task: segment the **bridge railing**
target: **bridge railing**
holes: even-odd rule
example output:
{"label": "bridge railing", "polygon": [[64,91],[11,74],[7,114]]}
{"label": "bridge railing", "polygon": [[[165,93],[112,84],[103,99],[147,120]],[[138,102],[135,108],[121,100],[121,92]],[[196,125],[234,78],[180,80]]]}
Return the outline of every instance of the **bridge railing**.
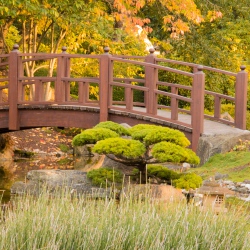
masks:
{"label": "bridge railing", "polygon": [[[203,71],[206,72],[206,71],[215,73],[233,78],[235,91],[235,96],[223,94],[207,90],[205,81],[205,90],[204,94],[212,96],[214,101],[214,111],[213,115],[204,114],[204,117],[215,121],[234,126],[241,129],[246,129],[247,94],[248,73],[245,70],[245,66],[240,67],[241,71],[237,73],[232,72],[211,67],[203,66]],[[234,103],[235,107],[234,117],[234,121],[226,120],[228,119],[223,119],[222,114],[221,107],[222,99],[231,102],[229,103]],[[164,63],[180,65],[190,67],[193,73],[198,71],[199,64],[190,63],[174,60],[168,59],[156,58],[156,63]],[[191,113],[187,110],[179,109],[180,112]]]}
{"label": "bridge railing", "polygon": [[[126,106],[117,106],[117,102],[113,101],[111,94],[109,98],[109,108],[111,109],[123,111],[131,113],[142,114],[150,117],[167,121],[176,124],[175,127],[182,126],[192,130],[192,147],[195,151],[200,136],[203,131],[204,107],[204,81],[205,77],[201,67],[196,73],[187,72],[156,64],[155,56],[151,53],[144,62],[132,60],[130,60],[135,58],[130,57],[125,59],[118,56],[110,56],[110,68],[111,72],[109,73],[110,77],[110,93],[112,93],[113,86],[117,86],[125,88],[125,99],[122,104]],[[141,65],[145,72],[145,76],[143,80],[125,78],[123,79],[113,77],[114,64],[117,62],[127,64]],[[158,71],[161,70],[183,75],[190,78],[192,83],[192,87],[179,84],[177,85],[173,83],[167,83],[158,81]],[[191,107],[191,114],[189,121],[185,122],[178,119],[178,103],[180,100],[189,103]],[[133,101],[133,91],[138,90],[144,92],[144,102],[139,104]],[[170,107],[163,107],[158,104],[158,98],[160,95],[169,97],[171,99],[171,103]],[[192,95],[189,98],[178,93],[178,89],[189,89]],[[158,90],[158,85],[165,85],[171,87],[171,92]],[[167,112],[161,112],[162,108],[168,108],[170,112],[170,117]],[[132,85],[131,82],[143,83],[143,86]],[[144,106],[144,110],[139,107]]]}
{"label": "bridge railing", "polygon": [[[66,48],[63,48],[62,53],[58,54],[34,53],[35,54],[19,53],[17,45],[10,54],[1,56],[0,68],[6,68],[8,75],[0,77],[0,106],[9,106],[9,129],[15,130],[19,128],[18,121],[18,105],[72,105],[98,107],[100,110],[100,121],[104,121],[108,120],[109,110],[123,111],[129,113],[143,115],[147,117],[165,121],[172,123],[174,127],[182,126],[182,128],[192,131],[192,140],[193,150],[197,146],[198,140],[203,131],[204,117],[233,125],[238,128],[245,129],[246,119],[246,110],[247,84],[248,76],[243,66],[238,74],[195,64],[166,59],[161,59],[154,56],[153,49],[147,57],[137,56],[110,55],[108,47],[104,49],[105,53],[102,55],[82,55],[66,54]],[[202,70],[212,71],[232,77],[235,77],[235,96],[230,96],[206,90],[205,87],[205,75]],[[99,71],[96,76],[76,76],[72,74],[71,67],[72,61],[79,60],[94,59],[99,66]],[[50,76],[29,76],[25,75],[25,67],[37,61],[44,61],[46,60],[54,65],[52,68],[55,73]],[[126,77],[122,78],[116,75],[114,70],[117,63],[125,65],[135,65],[141,68],[145,77],[136,78]],[[221,100],[224,99],[235,102],[235,121],[231,122],[221,119]],[[189,79],[189,85],[173,82],[166,82],[159,79],[159,71],[169,72],[174,74],[181,75]],[[214,116],[204,115],[204,95],[211,95],[214,99]],[[46,90],[46,84],[54,84],[54,92],[53,97],[49,99],[45,99],[44,91]],[[160,64],[163,63],[177,64],[193,68],[191,72],[177,69]],[[119,88],[124,89],[124,97],[122,101],[114,99],[114,88]],[[91,100],[90,95],[90,87],[94,85],[99,88],[99,94],[96,100]],[[71,83],[78,84],[78,95],[77,99],[72,99],[71,88]],[[170,106],[159,104],[159,97],[167,97],[170,101]],[[179,107],[179,101],[187,103],[190,107],[190,110],[186,110]],[[143,97],[141,101],[134,100],[134,92],[140,92]],[[189,118],[185,121],[178,119],[184,113],[190,114]],[[32,97],[27,98],[27,93],[32,87],[33,93]],[[160,112],[164,109],[169,109],[169,114],[166,112]],[[8,97],[7,102],[5,97],[3,93],[7,93]],[[163,90],[162,86],[168,87],[168,90]],[[189,94],[182,95],[183,90]]]}

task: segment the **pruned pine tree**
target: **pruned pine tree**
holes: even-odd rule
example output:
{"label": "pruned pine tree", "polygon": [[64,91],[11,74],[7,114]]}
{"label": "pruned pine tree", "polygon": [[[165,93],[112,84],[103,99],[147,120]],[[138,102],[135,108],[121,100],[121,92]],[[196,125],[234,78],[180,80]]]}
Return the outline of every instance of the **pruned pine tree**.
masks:
{"label": "pruned pine tree", "polygon": [[169,162],[178,163],[187,162],[193,164],[199,164],[199,157],[189,148],[190,142],[183,133],[177,130],[165,127],[154,125],[139,124],[128,129],[124,128],[122,125],[109,121],[107,122],[102,122],[93,128],[85,130],[73,138],[73,146],[79,146],[91,143],[94,144],[92,151],[99,154],[104,154],[109,158],[117,162],[119,162],[129,166],[135,166],[141,171],[142,177],[142,181],[145,181],[146,164]]}

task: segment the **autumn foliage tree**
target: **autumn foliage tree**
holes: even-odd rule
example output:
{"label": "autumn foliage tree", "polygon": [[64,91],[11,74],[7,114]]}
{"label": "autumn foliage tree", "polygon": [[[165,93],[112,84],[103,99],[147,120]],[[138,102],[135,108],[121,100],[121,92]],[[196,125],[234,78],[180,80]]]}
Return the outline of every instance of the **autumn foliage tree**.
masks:
{"label": "autumn foliage tree", "polygon": [[160,126],[141,124],[134,126],[129,129],[125,129],[122,125],[110,121],[106,122],[102,122],[92,129],[88,129],[77,135],[73,139],[73,146],[80,146],[88,144],[94,144],[92,151],[100,154],[104,154],[109,158],[117,162],[136,167],[141,171],[145,178],[146,165],[148,164],[164,162],[171,162],[178,163],[187,162],[193,164],[199,164],[199,158],[191,149],[187,148],[190,144],[189,140],[185,136],[183,132],[169,128]]}

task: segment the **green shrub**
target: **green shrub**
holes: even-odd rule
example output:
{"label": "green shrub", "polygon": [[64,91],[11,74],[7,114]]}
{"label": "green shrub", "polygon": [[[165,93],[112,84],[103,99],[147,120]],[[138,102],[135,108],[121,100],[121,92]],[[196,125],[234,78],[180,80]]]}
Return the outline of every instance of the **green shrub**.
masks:
{"label": "green shrub", "polygon": [[108,167],[104,167],[106,168],[103,168],[92,170],[87,173],[87,177],[90,179],[91,179],[93,185],[97,186],[101,187],[100,186],[104,187],[107,185],[109,188],[112,184],[113,183],[121,183],[122,181],[123,176],[121,172]]}
{"label": "green shrub", "polygon": [[137,125],[136,125],[130,128],[129,131],[133,137],[133,133],[138,132],[136,131],[141,131],[147,129],[147,130],[152,129],[160,129],[158,128],[163,126],[154,125],[144,124],[139,124]]}
{"label": "green shrub", "polygon": [[95,128],[93,129],[89,129],[85,130],[81,133],[75,136],[72,141],[72,145],[75,146],[82,146],[86,144],[93,144],[100,140],[103,140],[109,138],[119,137],[119,135],[115,132],[109,129],[105,128]]}
{"label": "green shrub", "polygon": [[177,188],[189,190],[191,189],[195,189],[201,186],[202,182],[202,178],[198,175],[194,173],[186,173],[188,174],[183,174],[180,178],[173,181],[173,185]]}
{"label": "green shrub", "polygon": [[111,121],[107,121],[105,122],[101,122],[94,127],[95,128],[104,128],[109,129],[115,132],[120,135],[128,135],[129,137],[130,133],[126,128],[119,124]]}
{"label": "green shrub", "polygon": [[157,159],[161,162],[173,162],[177,163],[186,162],[193,164],[199,164],[200,160],[198,156],[190,149],[181,147],[181,146],[168,142],[163,141],[165,142],[160,142],[154,145],[152,149],[152,153],[153,157]]}
{"label": "green shrub", "polygon": [[181,177],[181,174],[169,169],[168,168],[161,165],[148,165],[147,167],[147,171],[148,177],[156,177],[162,179],[160,180],[165,180],[166,182],[171,183],[171,181],[177,179]]}
{"label": "green shrub", "polygon": [[138,124],[130,129],[131,134],[133,139],[143,141],[145,144],[147,146],[158,143],[158,142],[163,141],[167,141],[179,145],[183,147],[186,147],[190,145],[190,142],[186,137],[184,133],[178,130],[173,129],[166,127],[154,125],[140,124]]}
{"label": "green shrub", "polygon": [[163,141],[170,142],[177,145],[184,147],[186,147],[190,145],[190,141],[188,140],[183,132],[173,129],[165,127],[160,127],[157,129],[155,129],[146,135],[144,139],[145,145],[148,146]]}
{"label": "green shrub", "polygon": [[250,130],[250,111],[247,111],[246,118],[246,129],[249,130]]}
{"label": "green shrub", "polygon": [[235,116],[235,105],[231,103],[226,103],[228,104],[221,104],[221,114],[226,113],[224,112],[228,112],[228,114],[234,118]]}
{"label": "green shrub", "polygon": [[113,154],[117,156],[125,157],[133,159],[143,156],[143,155],[146,151],[146,149],[144,145],[140,142],[135,140],[119,138],[111,138],[101,141],[99,141],[93,148],[93,152],[99,153],[102,154]]}
{"label": "green shrub", "polygon": [[150,129],[135,130],[132,134],[132,139],[141,141],[142,143],[144,139],[148,134],[149,133],[156,130],[157,129],[152,129],[148,128]]}

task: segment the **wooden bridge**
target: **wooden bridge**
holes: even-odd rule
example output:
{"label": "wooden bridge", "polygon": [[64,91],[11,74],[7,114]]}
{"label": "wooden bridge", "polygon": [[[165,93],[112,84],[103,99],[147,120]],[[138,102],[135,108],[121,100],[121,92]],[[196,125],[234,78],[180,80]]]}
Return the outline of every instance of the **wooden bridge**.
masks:
{"label": "wooden bridge", "polygon": [[[245,130],[246,125],[247,84],[248,76],[243,65],[240,72],[235,73],[195,64],[166,59],[158,58],[154,55],[154,50],[150,49],[150,53],[147,57],[136,56],[110,55],[108,47],[104,48],[105,53],[101,55],[68,54],[64,46],[60,54],[32,53],[22,53],[17,50],[19,46],[15,45],[12,52],[0,56],[0,133],[9,131],[46,126],[75,127],[89,128],[100,122],[109,120],[121,123],[125,122],[131,125],[139,123],[159,124],[182,130],[191,141],[192,149],[196,151],[199,138],[204,132],[204,118]],[[231,96],[206,90],[205,72],[211,71],[228,77],[235,82],[235,95]],[[99,64],[99,70],[94,77],[80,76],[70,70],[73,64],[79,64],[83,67],[91,67],[90,60],[94,61]],[[54,64],[53,76],[27,76],[27,66],[32,67],[32,63],[38,64],[40,68],[47,67],[53,60]],[[231,121],[221,118],[221,103],[223,99],[235,103],[235,120]],[[168,74],[181,75],[186,79],[189,84],[161,81],[159,76],[160,72],[167,72]],[[143,73],[141,78],[119,77],[119,69],[130,69],[134,67],[139,67]],[[204,114],[204,96],[210,96],[214,103],[214,114],[210,116]],[[53,85],[54,91],[49,99],[44,95],[48,84]],[[94,85],[100,90],[96,99],[91,98],[91,89]],[[123,95],[119,100],[115,100],[114,91],[118,89],[122,90]],[[72,84],[76,85],[78,94],[76,98],[72,98],[71,89]],[[168,98],[169,106],[158,103],[161,97]],[[141,93],[142,101],[134,100],[135,93]],[[180,108],[180,102],[187,103],[190,108],[186,109]],[[187,70],[180,70],[173,67],[180,64]]]}

